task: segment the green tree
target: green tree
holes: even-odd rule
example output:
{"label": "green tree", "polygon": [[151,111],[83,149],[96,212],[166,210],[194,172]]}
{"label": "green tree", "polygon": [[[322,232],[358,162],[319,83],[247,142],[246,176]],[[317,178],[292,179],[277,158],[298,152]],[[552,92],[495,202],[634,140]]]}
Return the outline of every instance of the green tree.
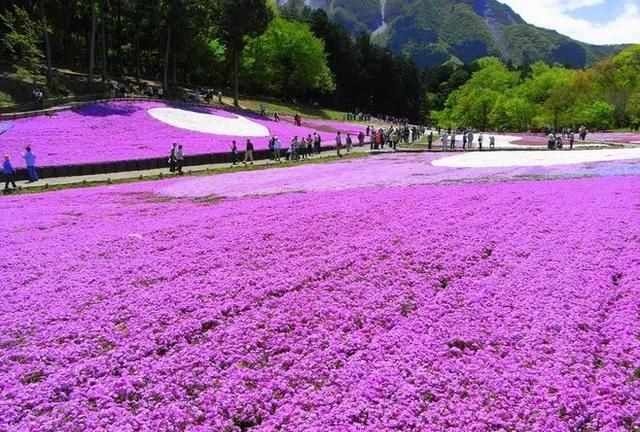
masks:
{"label": "green tree", "polygon": [[335,88],[324,49],[324,42],[313,35],[307,25],[277,17],[270,24],[264,34],[250,41],[245,49],[243,64],[243,75],[257,90],[278,96],[304,96],[308,91],[321,92],[332,92]]}
{"label": "green tree", "polygon": [[33,76],[37,75],[43,65],[43,60],[45,56],[42,51],[41,46],[44,35],[48,30],[42,21],[38,19],[33,19],[27,11],[15,4],[13,8],[0,15],[0,20],[3,28],[1,34],[1,44],[3,56],[7,60],[12,64],[17,72]]}
{"label": "green tree", "polygon": [[239,75],[240,57],[247,43],[247,37],[256,37],[263,33],[273,18],[273,12],[265,0],[219,0],[219,26],[221,33],[221,38],[225,43],[232,57],[233,71],[233,83],[234,105],[239,107]]}

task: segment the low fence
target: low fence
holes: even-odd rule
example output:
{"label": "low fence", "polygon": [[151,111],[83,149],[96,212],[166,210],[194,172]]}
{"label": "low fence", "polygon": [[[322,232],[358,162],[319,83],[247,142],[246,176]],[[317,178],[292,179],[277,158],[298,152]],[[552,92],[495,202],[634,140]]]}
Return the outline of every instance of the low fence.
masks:
{"label": "low fence", "polygon": [[[135,160],[98,163],[92,163],[43,167],[36,168],[39,178],[44,180],[52,178],[69,177],[74,177],[109,174],[114,173],[144,171],[158,169],[169,169],[168,156],[163,157]],[[231,152],[226,153],[216,153],[197,155],[185,156],[184,167],[208,165],[213,164],[230,164],[234,161]],[[270,158],[269,150],[255,150],[253,153],[254,160],[265,160]],[[20,168],[16,170],[16,180],[23,181],[28,179],[26,168]],[[244,155],[243,150],[237,153],[238,162],[242,162]],[[322,146],[322,151],[334,150],[335,146]],[[285,151],[281,152],[284,158]]]}

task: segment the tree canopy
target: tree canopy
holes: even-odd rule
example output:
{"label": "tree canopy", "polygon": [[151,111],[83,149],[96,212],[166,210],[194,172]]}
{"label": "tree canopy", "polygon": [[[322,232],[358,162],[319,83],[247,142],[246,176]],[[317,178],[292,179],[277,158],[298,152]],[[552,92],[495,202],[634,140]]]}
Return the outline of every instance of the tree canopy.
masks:
{"label": "tree canopy", "polygon": [[571,70],[558,65],[552,66],[539,62],[529,66],[526,72],[512,70],[497,58],[482,59],[476,63],[479,68],[463,86],[449,95],[443,108],[432,116],[438,123],[448,126],[469,126],[482,129],[523,130],[540,128],[546,125],[556,128],[573,127],[584,124],[596,130],[640,124],[640,45],[629,48],[612,58],[604,61],[587,70]]}

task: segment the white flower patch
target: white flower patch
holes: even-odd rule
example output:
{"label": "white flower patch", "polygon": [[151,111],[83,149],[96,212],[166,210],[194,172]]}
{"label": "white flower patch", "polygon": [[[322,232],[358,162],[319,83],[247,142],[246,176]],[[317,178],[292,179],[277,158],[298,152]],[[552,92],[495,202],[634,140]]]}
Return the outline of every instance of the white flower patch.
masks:
{"label": "white flower patch", "polygon": [[245,137],[266,137],[270,135],[269,129],[253,121],[241,116],[227,117],[218,116],[213,114],[201,113],[186,110],[171,108],[153,108],[147,111],[150,116],[157,120],[174,127],[187,130],[216,135],[221,135]]}
{"label": "white flower patch", "polygon": [[522,151],[494,152],[490,151],[482,152],[472,152],[436,160],[431,163],[435,166],[457,168],[492,168],[567,165],[587,163],[640,159],[640,148],[623,149],[558,151]]}

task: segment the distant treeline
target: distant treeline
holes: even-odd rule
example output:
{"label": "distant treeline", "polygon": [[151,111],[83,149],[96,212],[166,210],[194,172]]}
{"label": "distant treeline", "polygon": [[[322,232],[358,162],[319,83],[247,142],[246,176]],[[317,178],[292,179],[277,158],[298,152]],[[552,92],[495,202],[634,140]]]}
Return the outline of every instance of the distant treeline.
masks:
{"label": "distant treeline", "polygon": [[449,95],[442,110],[432,113],[433,122],[446,127],[468,126],[480,129],[509,130],[523,131],[547,126],[555,129],[574,128],[584,125],[593,129],[607,129],[619,127],[640,127],[640,45],[631,47],[611,58],[603,61],[586,70],[574,70],[537,63],[515,71],[496,58],[481,59],[477,63],[479,68],[465,84]]}
{"label": "distant treeline", "polygon": [[87,91],[100,89],[104,81],[125,76],[160,81],[167,92],[179,86],[225,89],[254,96],[267,96],[328,106],[346,111],[384,114],[424,123],[435,122],[489,128],[525,129],[546,124],[584,123],[594,127],[625,126],[638,120],[638,49],[631,49],[586,71],[574,71],[557,66],[529,65],[516,69],[495,59],[485,59],[469,65],[450,62],[439,67],[421,70],[408,57],[371,42],[371,34],[363,33],[356,36],[340,22],[331,21],[324,10],[311,10],[301,1],[291,1],[280,7],[272,0],[0,0],[0,60],[27,77],[46,77],[48,94],[65,94],[52,70],[61,67],[88,72]]}

